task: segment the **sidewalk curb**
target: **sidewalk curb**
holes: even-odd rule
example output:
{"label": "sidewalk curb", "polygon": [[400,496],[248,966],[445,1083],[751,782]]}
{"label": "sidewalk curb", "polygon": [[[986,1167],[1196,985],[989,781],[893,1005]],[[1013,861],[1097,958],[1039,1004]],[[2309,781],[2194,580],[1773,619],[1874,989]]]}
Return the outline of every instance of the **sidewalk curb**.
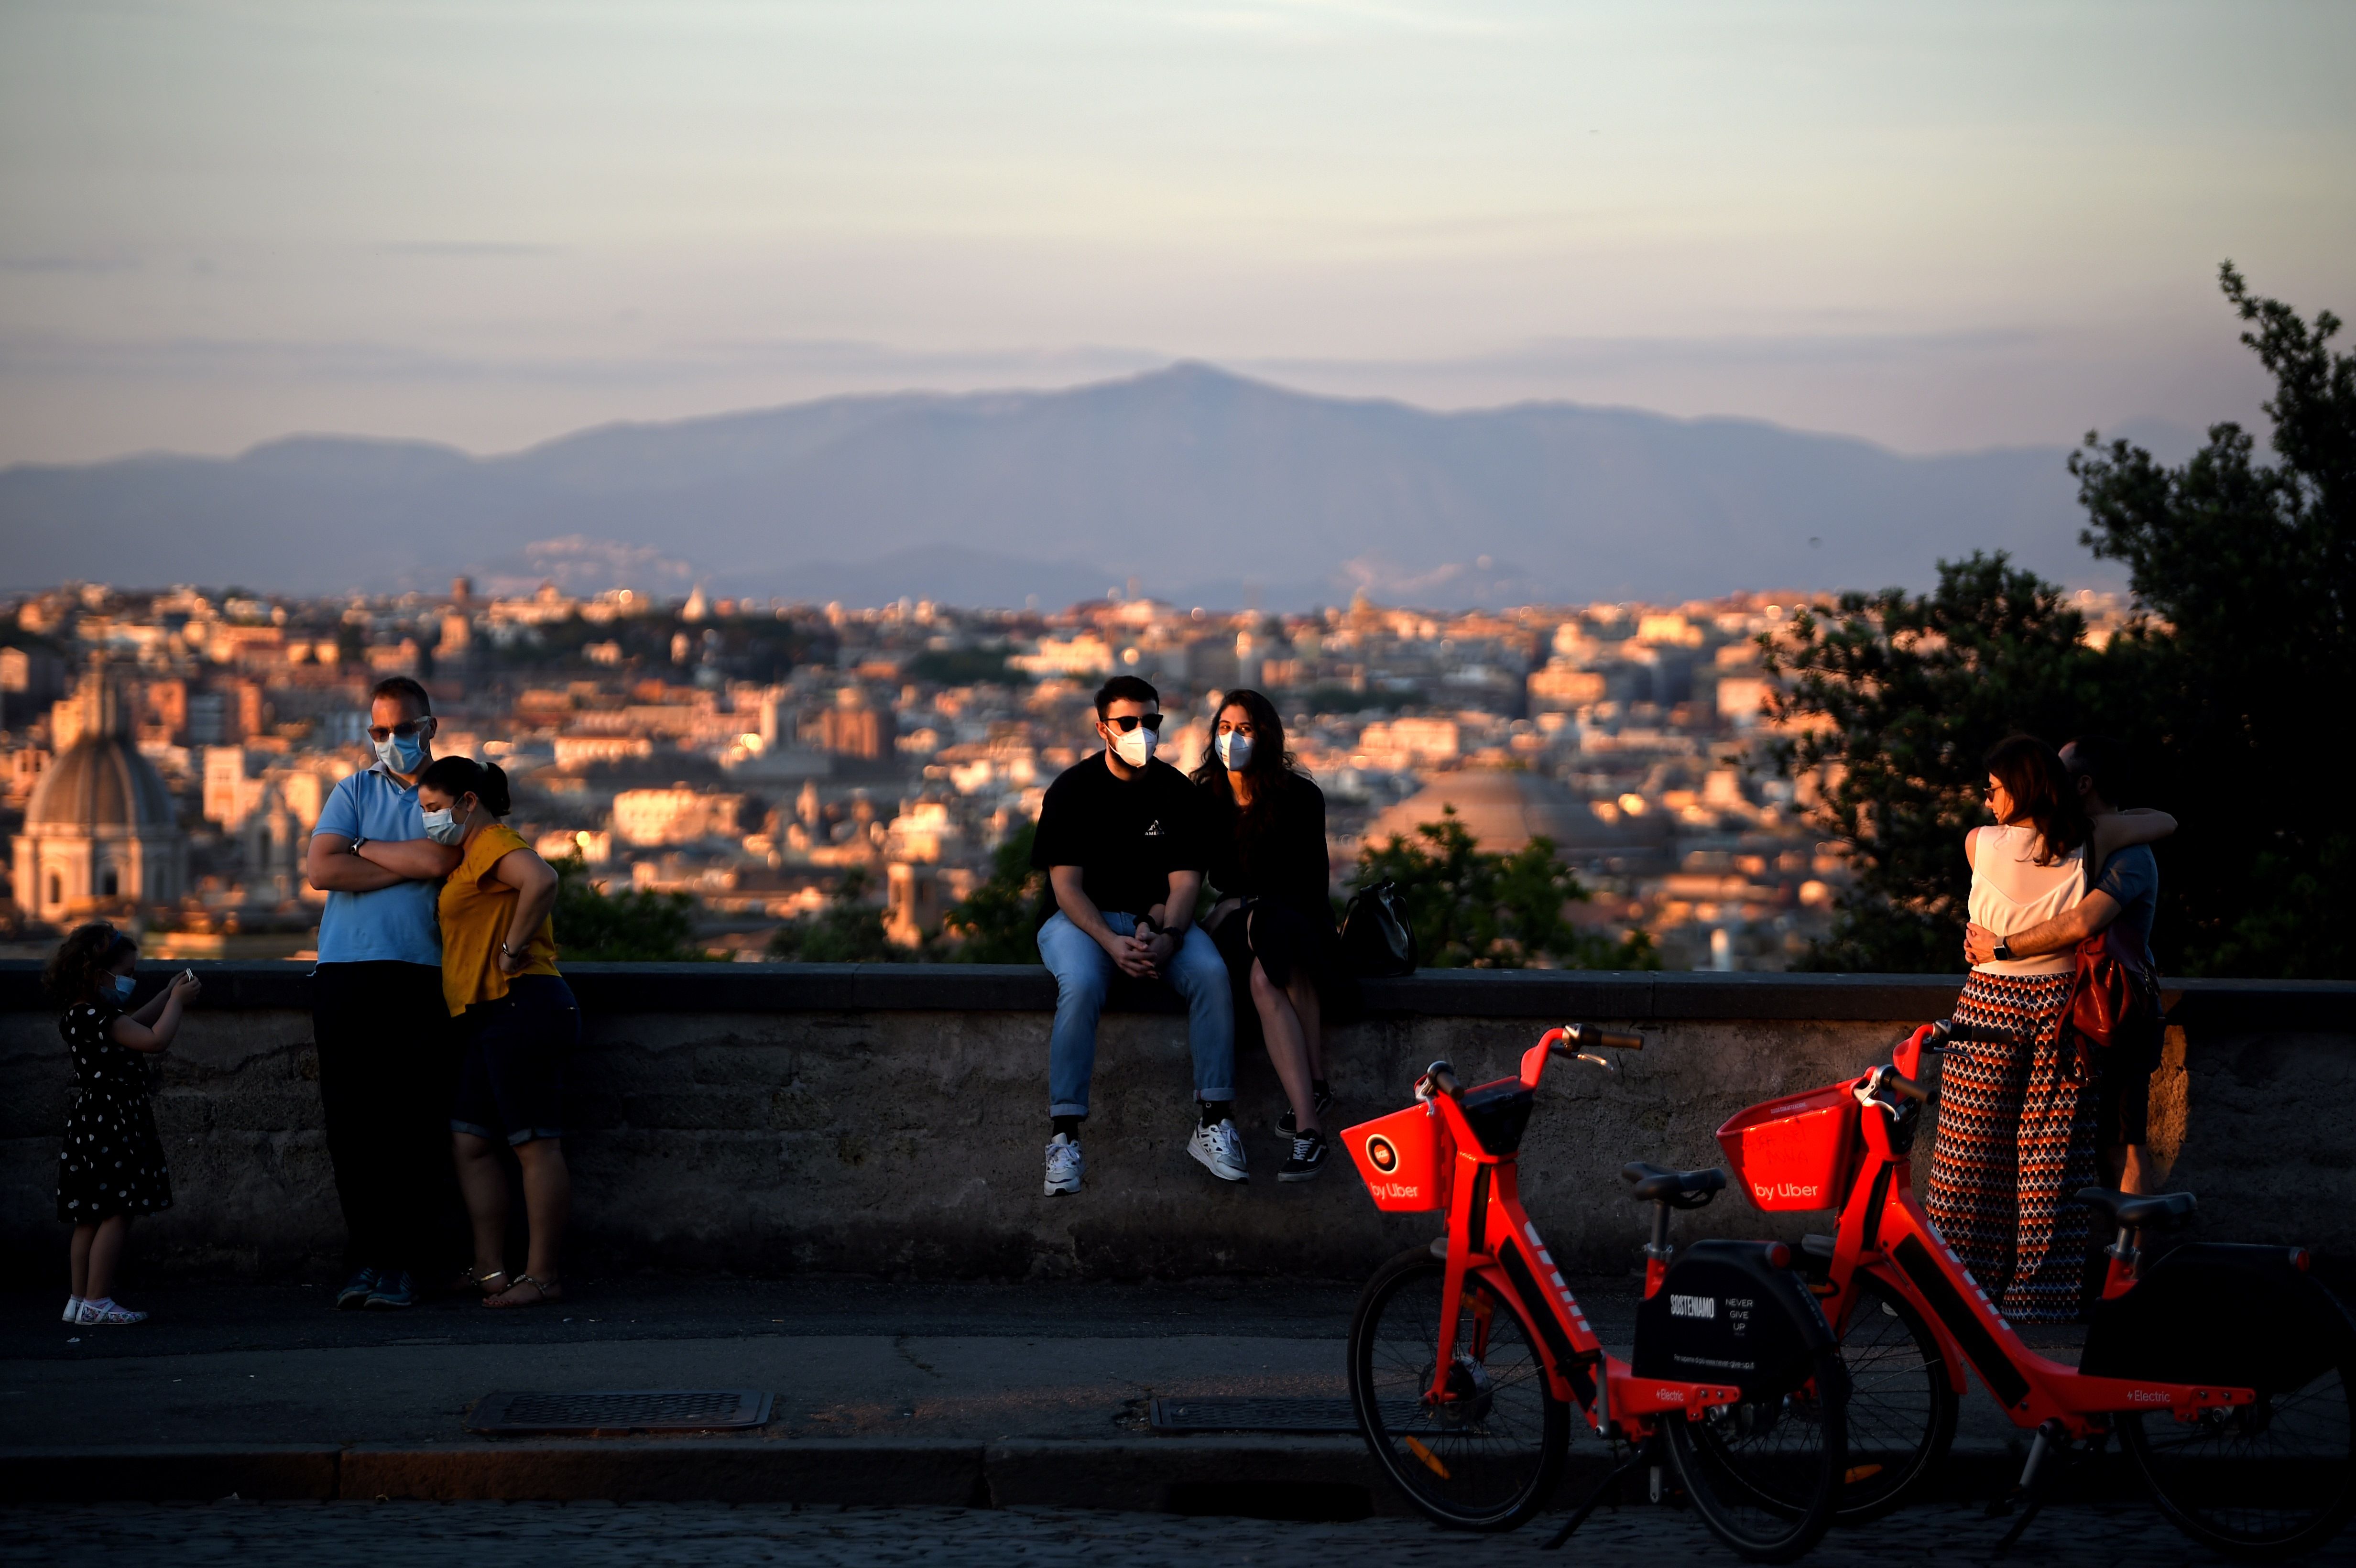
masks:
{"label": "sidewalk curb", "polygon": [[342,1452],[337,1495],[347,1499],[628,1500],[822,1503],[853,1505],[986,1505],[982,1444],[969,1440],[906,1440],[891,1442],[650,1438],[459,1444],[426,1448],[381,1445],[358,1445]]}
{"label": "sidewalk curb", "polygon": [[[441,1445],[95,1446],[0,1449],[0,1504],[215,1500],[457,1500],[787,1502],[842,1506],[1059,1507],[1270,1518],[1344,1518],[1410,1513],[1356,1437],[1235,1435],[1099,1439],[902,1440],[705,1438],[455,1443]],[[2009,1449],[1976,1447],[1951,1452],[1923,1500],[1983,1501],[2003,1496],[2017,1481],[2021,1459]],[[1551,1506],[1567,1509],[1603,1476],[1610,1459],[1597,1443],[1575,1435],[1564,1480]],[[2079,1499],[2134,1496],[2137,1487],[2120,1456],[2082,1468],[2066,1489]],[[1644,1495],[1641,1475],[1629,1485],[1629,1501]]]}
{"label": "sidewalk curb", "polygon": [[234,1494],[242,1499],[261,1500],[326,1500],[337,1498],[341,1450],[332,1445],[187,1445],[166,1446],[112,1446],[0,1449],[0,1503],[214,1500]]}

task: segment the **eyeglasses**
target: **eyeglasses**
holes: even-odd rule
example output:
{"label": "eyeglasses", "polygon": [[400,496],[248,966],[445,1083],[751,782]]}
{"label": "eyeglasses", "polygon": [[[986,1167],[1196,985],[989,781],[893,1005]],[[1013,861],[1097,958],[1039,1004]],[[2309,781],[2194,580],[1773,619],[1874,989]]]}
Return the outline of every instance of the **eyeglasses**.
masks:
{"label": "eyeglasses", "polygon": [[372,741],[380,743],[395,738],[403,739],[413,739],[434,721],[430,716],[415,721],[407,722],[389,728],[370,727],[365,731]]}
{"label": "eyeglasses", "polygon": [[1100,721],[1125,734],[1133,731],[1141,723],[1149,731],[1158,733],[1162,726],[1163,715],[1158,712],[1139,716],[1130,715],[1105,719]]}

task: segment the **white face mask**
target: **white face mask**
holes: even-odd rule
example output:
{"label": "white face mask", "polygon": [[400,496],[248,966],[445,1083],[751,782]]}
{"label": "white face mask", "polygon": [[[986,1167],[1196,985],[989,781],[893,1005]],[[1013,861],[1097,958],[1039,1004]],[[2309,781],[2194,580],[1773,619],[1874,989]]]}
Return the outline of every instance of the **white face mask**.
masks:
{"label": "white face mask", "polygon": [[1248,767],[1254,751],[1253,741],[1249,735],[1231,731],[1217,734],[1215,744],[1221,763],[1231,772],[1240,772]]}
{"label": "white face mask", "polygon": [[1158,734],[1141,724],[1135,729],[1119,735],[1114,743],[1114,750],[1123,763],[1131,767],[1143,767],[1152,757],[1158,746]]}
{"label": "white face mask", "polygon": [[423,812],[424,835],[432,841],[445,846],[456,846],[465,839],[465,826],[455,818],[453,809],[446,808]]}

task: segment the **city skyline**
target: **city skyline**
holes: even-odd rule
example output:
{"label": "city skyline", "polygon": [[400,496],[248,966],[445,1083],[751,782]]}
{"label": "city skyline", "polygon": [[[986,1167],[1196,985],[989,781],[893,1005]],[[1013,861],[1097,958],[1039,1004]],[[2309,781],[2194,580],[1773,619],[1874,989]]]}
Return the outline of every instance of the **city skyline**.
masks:
{"label": "city skyline", "polygon": [[[306,953],[321,895],[305,881],[300,852],[336,783],[369,760],[360,731],[370,686],[389,677],[422,678],[434,695],[436,753],[498,763],[511,776],[515,826],[553,859],[579,857],[605,885],[690,899],[700,951],[744,959],[795,957],[821,916],[869,908],[884,923],[874,956],[955,953],[977,935],[955,927],[955,912],[1037,814],[1046,784],[1095,748],[1088,694],[1111,673],[1144,675],[1164,694],[1166,758],[1189,770],[1204,760],[1213,704],[1242,685],[1269,691],[1290,716],[1287,746],[1323,783],[1333,880],[1344,889],[1365,852],[1454,812],[1484,851],[1510,854],[1543,835],[1596,891],[1579,919],[1605,933],[1644,929],[1673,967],[1782,968],[1824,931],[1846,864],[1822,851],[1805,812],[1814,786],[1763,769],[1777,734],[1758,639],[1789,633],[1795,605],[1754,593],[1674,605],[1580,604],[1440,614],[1366,601],[1311,614],[1215,613],[1141,597],[1110,597],[1051,612],[969,609],[927,602],[866,610],[543,587],[512,594],[461,579],[434,592],[359,599],[131,592],[94,583],[0,598],[0,826],[13,827],[13,901],[0,902],[0,933],[106,911],[145,922],[156,951],[188,956]],[[2095,639],[2120,624],[2122,601],[2087,593],[2077,602]],[[119,775],[141,810],[117,822],[87,779]]]}

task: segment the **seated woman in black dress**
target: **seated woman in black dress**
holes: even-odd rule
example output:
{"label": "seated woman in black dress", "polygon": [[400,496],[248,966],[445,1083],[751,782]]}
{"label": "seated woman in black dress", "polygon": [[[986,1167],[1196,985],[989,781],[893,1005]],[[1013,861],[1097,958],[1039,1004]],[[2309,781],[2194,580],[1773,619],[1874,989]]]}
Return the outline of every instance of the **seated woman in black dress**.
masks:
{"label": "seated woman in black dress", "polygon": [[1338,976],[1340,949],[1330,902],[1323,795],[1287,752],[1281,719],[1263,694],[1244,688],[1226,695],[1215,720],[1212,749],[1194,776],[1204,796],[1210,838],[1207,880],[1218,900],[1204,924],[1225,958],[1238,990],[1238,1016],[1247,993],[1291,1107],[1279,1125],[1294,1141],[1279,1179],[1306,1181],[1322,1172],[1327,1157],[1321,1118],[1333,1099],[1325,1079],[1319,982]]}

